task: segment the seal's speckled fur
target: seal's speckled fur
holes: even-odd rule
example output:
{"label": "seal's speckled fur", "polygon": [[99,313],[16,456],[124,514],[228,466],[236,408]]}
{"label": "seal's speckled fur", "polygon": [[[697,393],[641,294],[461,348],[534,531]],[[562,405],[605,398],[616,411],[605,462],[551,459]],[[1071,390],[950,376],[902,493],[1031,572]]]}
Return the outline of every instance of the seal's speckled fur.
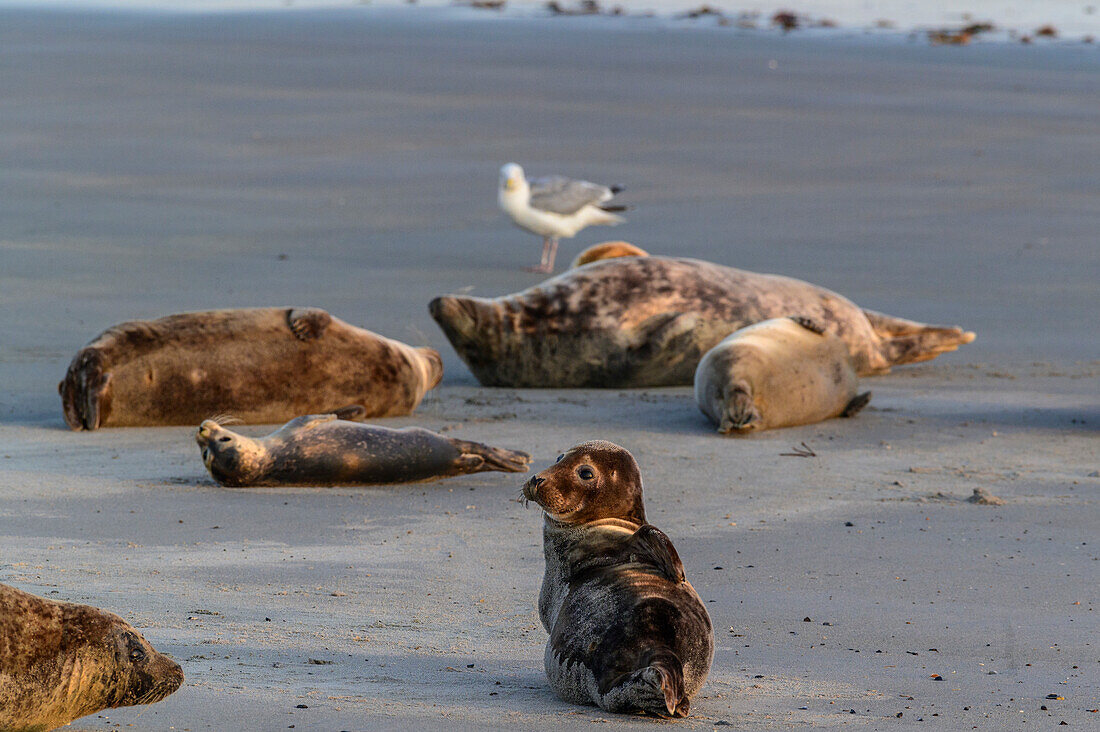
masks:
{"label": "seal's speckled fur", "polygon": [[245,423],[276,423],[299,415],[336,409],[351,404],[363,406],[368,417],[409,415],[442,377],[442,362],[436,350],[409,346],[348,324],[317,308],[256,308],[184,313],[149,321],[128,322],[110,328],[76,354],[60,387],[66,423],[75,430],[112,426],[194,424],[206,418],[227,413]]}
{"label": "seal's speckled fur", "polygon": [[598,441],[579,444],[525,484],[523,497],[537,502],[545,511],[544,535],[545,573],[539,600],[539,615],[550,636],[545,653],[545,667],[550,686],[566,701],[596,705],[611,712],[646,712],[661,716],[686,717],[692,699],[707,678],[713,654],[713,630],[706,609],[684,574],[684,568],[669,538],[645,520],[639,467],[628,451],[611,443]]}
{"label": "seal's speckled fur", "polygon": [[569,271],[522,292],[493,299],[447,296],[435,298],[428,308],[456,350],[483,385],[519,387],[635,387],[692,384],[696,367],[703,354],[736,329],[771,318],[798,314],[816,318],[847,345],[859,374],[886,373],[894,365],[927,360],[973,340],[975,336],[958,328],[929,326],[864,310],[836,293],[792,278],[748,272],[692,259],[630,256],[600,261]]}

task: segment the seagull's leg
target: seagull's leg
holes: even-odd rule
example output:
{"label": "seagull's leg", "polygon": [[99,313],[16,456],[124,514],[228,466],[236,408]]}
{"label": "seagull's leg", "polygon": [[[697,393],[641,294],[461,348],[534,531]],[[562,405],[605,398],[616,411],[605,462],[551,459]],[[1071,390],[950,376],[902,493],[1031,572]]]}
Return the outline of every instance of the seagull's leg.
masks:
{"label": "seagull's leg", "polygon": [[[552,264],[553,257],[550,255],[552,239],[548,237],[544,237],[543,247],[540,265],[533,267],[524,268],[528,271],[540,273],[546,273],[552,271],[548,266],[548,255]],[[556,250],[556,239],[553,245]]]}
{"label": "seagull's leg", "polygon": [[548,273],[553,272],[554,268],[554,263],[558,246],[558,237],[554,237],[549,240],[550,244],[549,251],[549,255],[544,264],[544,271]]}

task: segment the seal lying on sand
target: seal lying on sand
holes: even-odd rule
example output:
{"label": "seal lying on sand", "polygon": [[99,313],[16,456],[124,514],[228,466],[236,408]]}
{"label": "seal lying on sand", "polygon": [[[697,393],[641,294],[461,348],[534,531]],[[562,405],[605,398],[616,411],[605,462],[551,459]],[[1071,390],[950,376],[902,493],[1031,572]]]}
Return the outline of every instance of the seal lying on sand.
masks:
{"label": "seal lying on sand", "polygon": [[699,409],[716,424],[720,433],[744,432],[813,423],[839,416],[852,417],[868,403],[871,393],[857,394],[857,378],[847,347],[838,337],[825,332],[823,324],[809,318],[793,316],[767,320],[737,331],[722,341],[704,355],[695,372],[694,391]]}
{"label": "seal lying on sand", "polygon": [[635,256],[648,256],[647,252],[625,241],[608,241],[591,246],[579,254],[572,262],[571,268],[576,268],[593,262],[620,257]]}
{"label": "seal lying on sand", "polygon": [[202,423],[196,436],[204,462],[214,479],[223,485],[234,487],[286,485],[362,485],[412,482],[487,471],[526,472],[531,458],[527,453],[496,448],[478,443],[452,439],[421,428],[395,429],[356,423],[338,417],[363,417],[342,410],[341,414],[321,414],[297,417],[266,437],[254,439],[235,433],[208,419]]}
{"label": "seal lying on sand", "polygon": [[578,445],[559,458],[555,464],[530,479],[523,488],[523,498],[537,502],[545,510],[544,531],[545,574],[539,599],[539,615],[550,636],[545,653],[545,668],[550,685],[561,698],[578,704],[594,704],[610,712],[644,711],[661,716],[684,717],[708,673],[713,655],[713,630],[707,610],[686,577],[677,552],[666,535],[645,521],[640,472],[631,453],[609,442],[596,441]]}
{"label": "seal lying on sand", "polygon": [[155,650],[140,634],[118,616],[87,605],[48,600],[0,583],[0,731],[28,732],[53,729],[104,709],[158,702],[177,690],[183,682],[183,672],[175,662]]}
{"label": "seal lying on sand", "polygon": [[573,269],[522,292],[493,299],[448,296],[435,298],[428,308],[456,350],[482,385],[520,387],[632,387],[692,384],[696,367],[703,354],[736,329],[771,318],[797,314],[816,318],[846,343],[860,375],[886,373],[894,365],[928,360],[973,340],[975,335],[955,327],[935,327],[866,311],[834,292],[788,277],[753,273],[692,259],[635,256],[616,258]]}
{"label": "seal lying on sand", "polygon": [[370,417],[408,415],[442,376],[442,362],[436,350],[415,348],[350,325],[317,308],[255,308],[185,313],[148,321],[127,322],[108,329],[75,355],[60,389],[66,422],[75,430],[112,426],[191,424],[226,412],[246,423],[278,423],[302,414],[360,404]]}

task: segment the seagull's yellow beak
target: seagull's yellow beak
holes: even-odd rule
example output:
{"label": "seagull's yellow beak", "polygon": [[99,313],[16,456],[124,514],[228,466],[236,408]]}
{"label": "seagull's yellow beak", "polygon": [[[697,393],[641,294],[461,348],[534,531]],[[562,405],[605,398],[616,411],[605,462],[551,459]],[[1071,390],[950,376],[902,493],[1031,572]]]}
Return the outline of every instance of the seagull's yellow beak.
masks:
{"label": "seagull's yellow beak", "polygon": [[513,178],[509,178],[505,180],[504,189],[507,191],[511,191],[515,189],[517,185],[517,181]]}

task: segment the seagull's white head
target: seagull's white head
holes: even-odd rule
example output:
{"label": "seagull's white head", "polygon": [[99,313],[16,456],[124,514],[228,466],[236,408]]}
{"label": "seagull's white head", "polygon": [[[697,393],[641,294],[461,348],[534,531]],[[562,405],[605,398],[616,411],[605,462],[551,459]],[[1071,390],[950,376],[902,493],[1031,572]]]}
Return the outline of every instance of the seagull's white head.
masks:
{"label": "seagull's white head", "polygon": [[502,192],[507,192],[509,193],[522,190],[526,188],[527,184],[524,172],[520,165],[513,163],[507,163],[500,170],[500,179],[499,186]]}

